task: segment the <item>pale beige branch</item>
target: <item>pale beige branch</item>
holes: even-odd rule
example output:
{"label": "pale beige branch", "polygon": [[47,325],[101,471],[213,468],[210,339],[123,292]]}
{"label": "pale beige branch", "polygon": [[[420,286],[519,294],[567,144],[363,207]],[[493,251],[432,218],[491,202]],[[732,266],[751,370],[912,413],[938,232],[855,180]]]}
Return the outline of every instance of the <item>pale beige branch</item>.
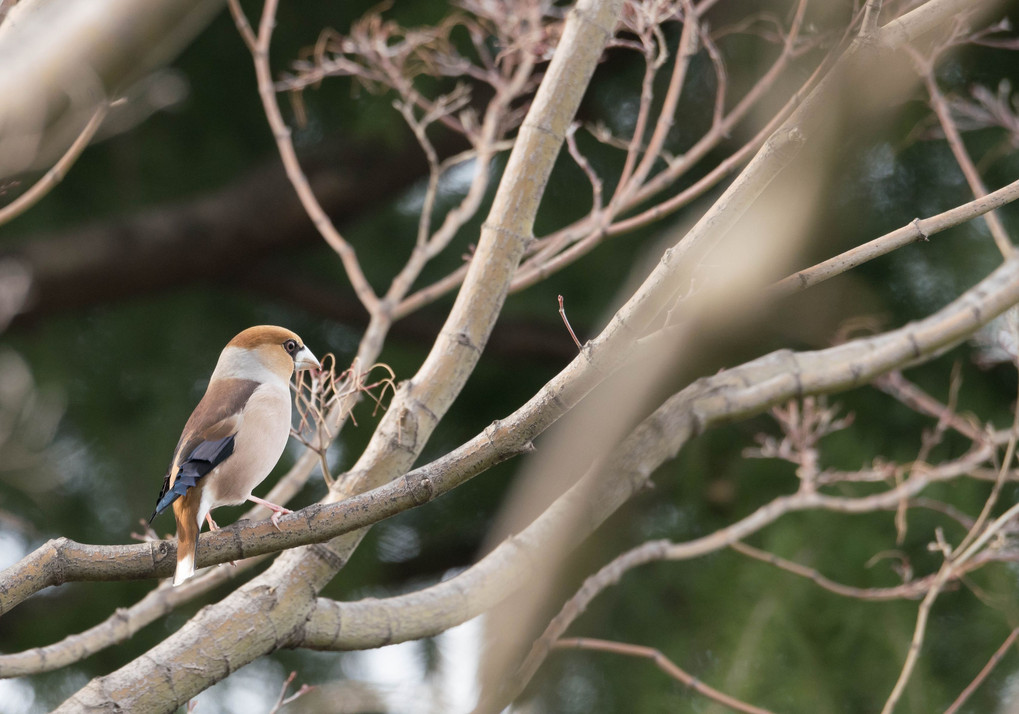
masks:
{"label": "pale beige branch", "polygon": [[[952,115],[947,102],[937,83],[932,63],[915,55],[919,69],[930,98],[930,104],[939,122],[951,151],[967,182],[975,198],[982,198],[988,194],[986,186],[967,150]],[[985,214],[984,218],[995,242],[1003,257],[1009,257],[1015,248],[999,216],[993,210]]]}
{"label": "pale beige branch", "polygon": [[773,288],[777,294],[789,294],[812,286],[843,273],[904,246],[920,241],[925,242],[934,235],[1013,202],[1019,197],[1019,181],[1015,181],[1002,188],[939,214],[923,219],[918,218],[906,225],[809,268],[797,272],[777,282]]}
{"label": "pale beige branch", "polygon": [[31,187],[6,206],[0,208],[0,226],[8,222],[33,206],[53,188],[62,181],[71,167],[91,141],[108,112],[109,104],[105,103],[99,105],[92,117],[75,140],[60,159]]}
{"label": "pale beige branch", "polygon": [[[348,494],[402,476],[419,454],[438,419],[442,416],[475,366],[507,293],[509,282],[531,234],[531,226],[547,177],[605,44],[614,30],[622,2],[582,0],[570,13],[555,54],[521,128],[479,242],[477,254],[440,337],[418,373],[402,385],[359,462],[348,478],[337,481]],[[139,658],[108,675],[96,679],[65,702],[60,710],[75,710],[105,701],[130,710],[169,711],[238,667],[280,646],[311,611],[314,594],[332,579],[361,539],[355,532],[325,544],[287,551],[265,572],[218,603],[202,610],[177,632]],[[198,672],[184,665],[196,646],[209,654],[209,666]],[[274,3],[270,0],[261,20],[260,41],[267,40]],[[264,62],[258,62],[261,92],[271,91]],[[246,617],[256,617],[263,626],[251,629],[243,625]],[[340,501],[344,492],[334,488],[330,497]],[[213,643],[207,636],[211,629],[219,633]],[[379,333],[386,328],[372,321]],[[372,342],[368,333],[361,344]]]}
{"label": "pale beige branch", "polygon": [[263,559],[257,557],[240,563],[235,567],[223,567],[203,573],[181,586],[172,587],[167,580],[136,603],[126,608],[119,608],[106,620],[83,632],[71,635],[54,644],[33,648],[24,652],[0,654],[0,678],[12,678],[56,670],[78,662],[104,649],[127,641],[142,628],[169,613],[233,579]]}

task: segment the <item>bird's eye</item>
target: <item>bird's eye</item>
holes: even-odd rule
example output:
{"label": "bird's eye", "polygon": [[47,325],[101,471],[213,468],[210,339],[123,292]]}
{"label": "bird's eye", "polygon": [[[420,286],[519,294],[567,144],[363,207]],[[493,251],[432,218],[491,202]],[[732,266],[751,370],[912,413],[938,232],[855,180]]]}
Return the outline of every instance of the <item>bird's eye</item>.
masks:
{"label": "bird's eye", "polygon": [[283,347],[287,352],[292,354],[298,349],[298,345],[296,341],[292,339],[289,339],[283,343]]}

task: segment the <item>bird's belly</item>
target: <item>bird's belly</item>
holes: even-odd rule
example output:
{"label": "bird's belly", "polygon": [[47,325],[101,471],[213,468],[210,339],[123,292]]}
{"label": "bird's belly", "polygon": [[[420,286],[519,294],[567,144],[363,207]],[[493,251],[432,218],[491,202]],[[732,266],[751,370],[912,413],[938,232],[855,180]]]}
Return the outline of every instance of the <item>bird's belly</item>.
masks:
{"label": "bird's belly", "polygon": [[235,437],[234,453],[205,477],[205,491],[211,508],[242,503],[251,495],[251,491],[266,478],[279,460],[289,437],[291,422],[290,400],[289,391],[268,389],[262,386],[253,393],[244,411],[243,421]]}

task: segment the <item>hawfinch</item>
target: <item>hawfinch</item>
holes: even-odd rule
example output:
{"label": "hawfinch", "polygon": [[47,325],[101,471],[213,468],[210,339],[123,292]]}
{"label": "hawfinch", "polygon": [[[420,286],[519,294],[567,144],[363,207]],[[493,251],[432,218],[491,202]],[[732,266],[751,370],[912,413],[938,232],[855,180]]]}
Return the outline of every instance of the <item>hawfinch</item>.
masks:
{"label": "hawfinch", "polygon": [[287,509],[251,495],[251,490],[267,477],[283,452],[291,430],[291,404],[289,381],[296,370],[321,368],[318,360],[304,345],[298,335],[282,327],[258,326],[246,329],[233,338],[221,353],[205,394],[188,420],[176,448],[151,520],[172,504],[177,526],[177,563],[173,584],[178,585],[194,574],[198,537],[203,520],[208,520],[211,529],[218,528],[209,512],[216,507],[251,501],[273,510],[272,521],[275,525],[281,513],[290,513]]}

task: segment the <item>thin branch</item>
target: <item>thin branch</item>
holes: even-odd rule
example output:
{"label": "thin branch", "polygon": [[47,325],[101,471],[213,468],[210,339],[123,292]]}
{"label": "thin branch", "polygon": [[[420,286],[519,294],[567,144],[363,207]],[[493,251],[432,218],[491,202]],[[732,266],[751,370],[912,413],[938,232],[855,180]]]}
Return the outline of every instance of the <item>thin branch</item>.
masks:
{"label": "thin branch", "polygon": [[572,327],[570,324],[565,312],[563,295],[558,295],[559,313],[564,323],[578,350],[582,350],[583,348]]}
{"label": "thin branch", "polygon": [[937,574],[918,610],[914,632],[906,659],[891,693],[883,706],[881,714],[891,714],[902,694],[916,664],[924,640],[929,613],[934,603],[953,570],[947,559]]}
{"label": "thin branch", "polygon": [[[913,53],[917,65],[929,94],[931,107],[937,117],[956,162],[962,171],[975,198],[981,198],[987,195],[988,191],[979,173],[966,148],[945,98],[937,84],[932,63]],[[1004,226],[997,214],[991,210],[984,217],[993,238],[1003,257],[1007,258],[1012,254],[1014,247]]]}
{"label": "thin branch", "polygon": [[353,248],[341,235],[318,201],[302,169],[294,147],[290,129],[283,118],[278,102],[269,64],[269,47],[275,23],[275,16],[278,0],[265,0],[257,36],[253,36],[253,31],[237,0],[230,7],[240,34],[251,51],[255,69],[259,94],[262,100],[264,110],[288,177],[308,215],[319,232],[340,258],[355,293],[370,314],[374,314],[379,308],[379,299],[370,285],[360,266]]}
{"label": "thin branch", "polygon": [[[612,214],[599,210],[577,223],[536,241],[529,247],[528,258],[521,264],[511,286],[511,291],[516,292],[527,288],[577,260],[606,238],[626,233],[660,220],[704,194],[741,165],[775,132],[834,62],[838,54],[832,51],[805,84],[750,141],[681,193],[633,217],[621,220],[608,227]],[[639,205],[667,188],[715,148],[768,92],[785,70],[792,55],[792,47],[799,35],[805,3],[801,0],[782,53],[767,71],[723,120],[714,124],[681,158],[672,161],[664,170],[647,180],[617,211]],[[394,311],[396,316],[404,315],[436,300],[458,286],[466,273],[466,266],[462,266],[450,274],[408,296]]]}
{"label": "thin branch", "polygon": [[656,648],[584,637],[585,638],[562,638],[554,644],[555,649],[579,649],[613,653],[633,657],[649,659],[661,670],[674,679],[697,693],[733,710],[750,714],[771,714],[769,710],[750,705],[709,686],[699,679],[691,675],[677,665]]}
{"label": "thin branch", "polygon": [[[517,685],[521,687],[532,678],[553,644],[584,611],[593,599],[608,587],[617,583],[626,572],[647,563],[664,560],[686,560],[701,557],[736,544],[792,512],[820,509],[853,514],[896,508],[902,500],[917,495],[932,483],[955,478],[967,472],[976,463],[983,463],[991,457],[991,449],[986,447],[953,462],[946,462],[880,493],[854,498],[826,496],[815,491],[802,491],[774,499],[740,520],[711,534],[684,543],[675,543],[665,540],[649,541],[618,556],[584,581],[580,589],[562,607],[533,645],[516,673]],[[893,597],[915,597],[920,594],[908,587],[887,593]],[[919,592],[928,592],[938,581],[932,577]],[[961,570],[954,573],[954,578],[962,574]],[[937,586],[944,585],[946,578]]]}
{"label": "thin branch", "polygon": [[8,205],[0,208],[0,225],[7,223],[34,205],[51,190],[62,181],[71,167],[91,141],[107,114],[110,107],[110,102],[103,102],[96,109],[92,116],[76,139],[54,166],[47,171],[33,186]]}
{"label": "thin branch", "polygon": [[967,686],[943,714],[956,714],[978,687],[982,684],[1008,651],[1019,636],[1019,627],[1012,631],[999,648],[995,652],[977,675]]}
{"label": "thin branch", "polygon": [[1019,436],[1019,408],[1017,408],[1010,437],[996,478],[991,492],[986,500],[976,521],[969,530],[966,537],[957,547],[960,551],[967,548],[971,540],[983,531],[984,524],[989,519],[1010,471],[1011,465],[1015,457],[1016,447]]}
{"label": "thin branch", "polygon": [[944,424],[976,444],[984,444],[994,440],[989,438],[989,434],[973,421],[960,416],[952,406],[941,402],[904,377],[901,371],[896,370],[883,375],[874,381],[874,386],[897,400],[917,413],[937,419],[939,424]]}
{"label": "thin branch", "polygon": [[779,295],[790,294],[812,286],[843,273],[904,246],[920,241],[927,241],[931,236],[994,210],[1019,199],[1019,179],[991,193],[925,219],[916,219],[904,226],[811,267],[793,274],[779,281],[773,286],[773,290]]}
{"label": "thin branch", "polygon": [[[909,649],[898,678],[882,710],[882,714],[891,714],[902,695],[918,660],[925,637],[930,611],[947,580],[957,577],[962,567],[971,560],[985,547],[989,540],[1002,530],[1009,522],[1019,514],[1019,503],[1008,509],[966,547],[955,552],[946,551],[946,556],[930,589],[919,607],[915,626]],[[968,533],[965,542],[971,541]],[[973,531],[981,524],[975,524]]]}
{"label": "thin branch", "polygon": [[856,599],[874,601],[884,601],[902,599],[916,599],[926,592],[933,580],[933,576],[910,581],[897,586],[878,588],[866,588],[849,586],[832,580],[824,576],[816,569],[807,567],[738,541],[731,544],[730,548],[745,555],[809,580],[820,587],[835,594]]}
{"label": "thin branch", "polygon": [[[643,185],[653,166],[659,159],[667,137],[674,123],[674,117],[690,63],[696,52],[696,44],[700,29],[698,16],[690,0],[681,0],[684,10],[682,31],[671,76],[655,128],[640,163],[634,169],[632,165],[637,153],[636,148],[643,143],[644,121],[638,121],[624,168],[610,205],[616,208],[627,203],[630,197]],[[651,90],[657,69],[652,59],[648,59],[641,101],[642,118],[646,118],[644,108],[651,109]]]}

